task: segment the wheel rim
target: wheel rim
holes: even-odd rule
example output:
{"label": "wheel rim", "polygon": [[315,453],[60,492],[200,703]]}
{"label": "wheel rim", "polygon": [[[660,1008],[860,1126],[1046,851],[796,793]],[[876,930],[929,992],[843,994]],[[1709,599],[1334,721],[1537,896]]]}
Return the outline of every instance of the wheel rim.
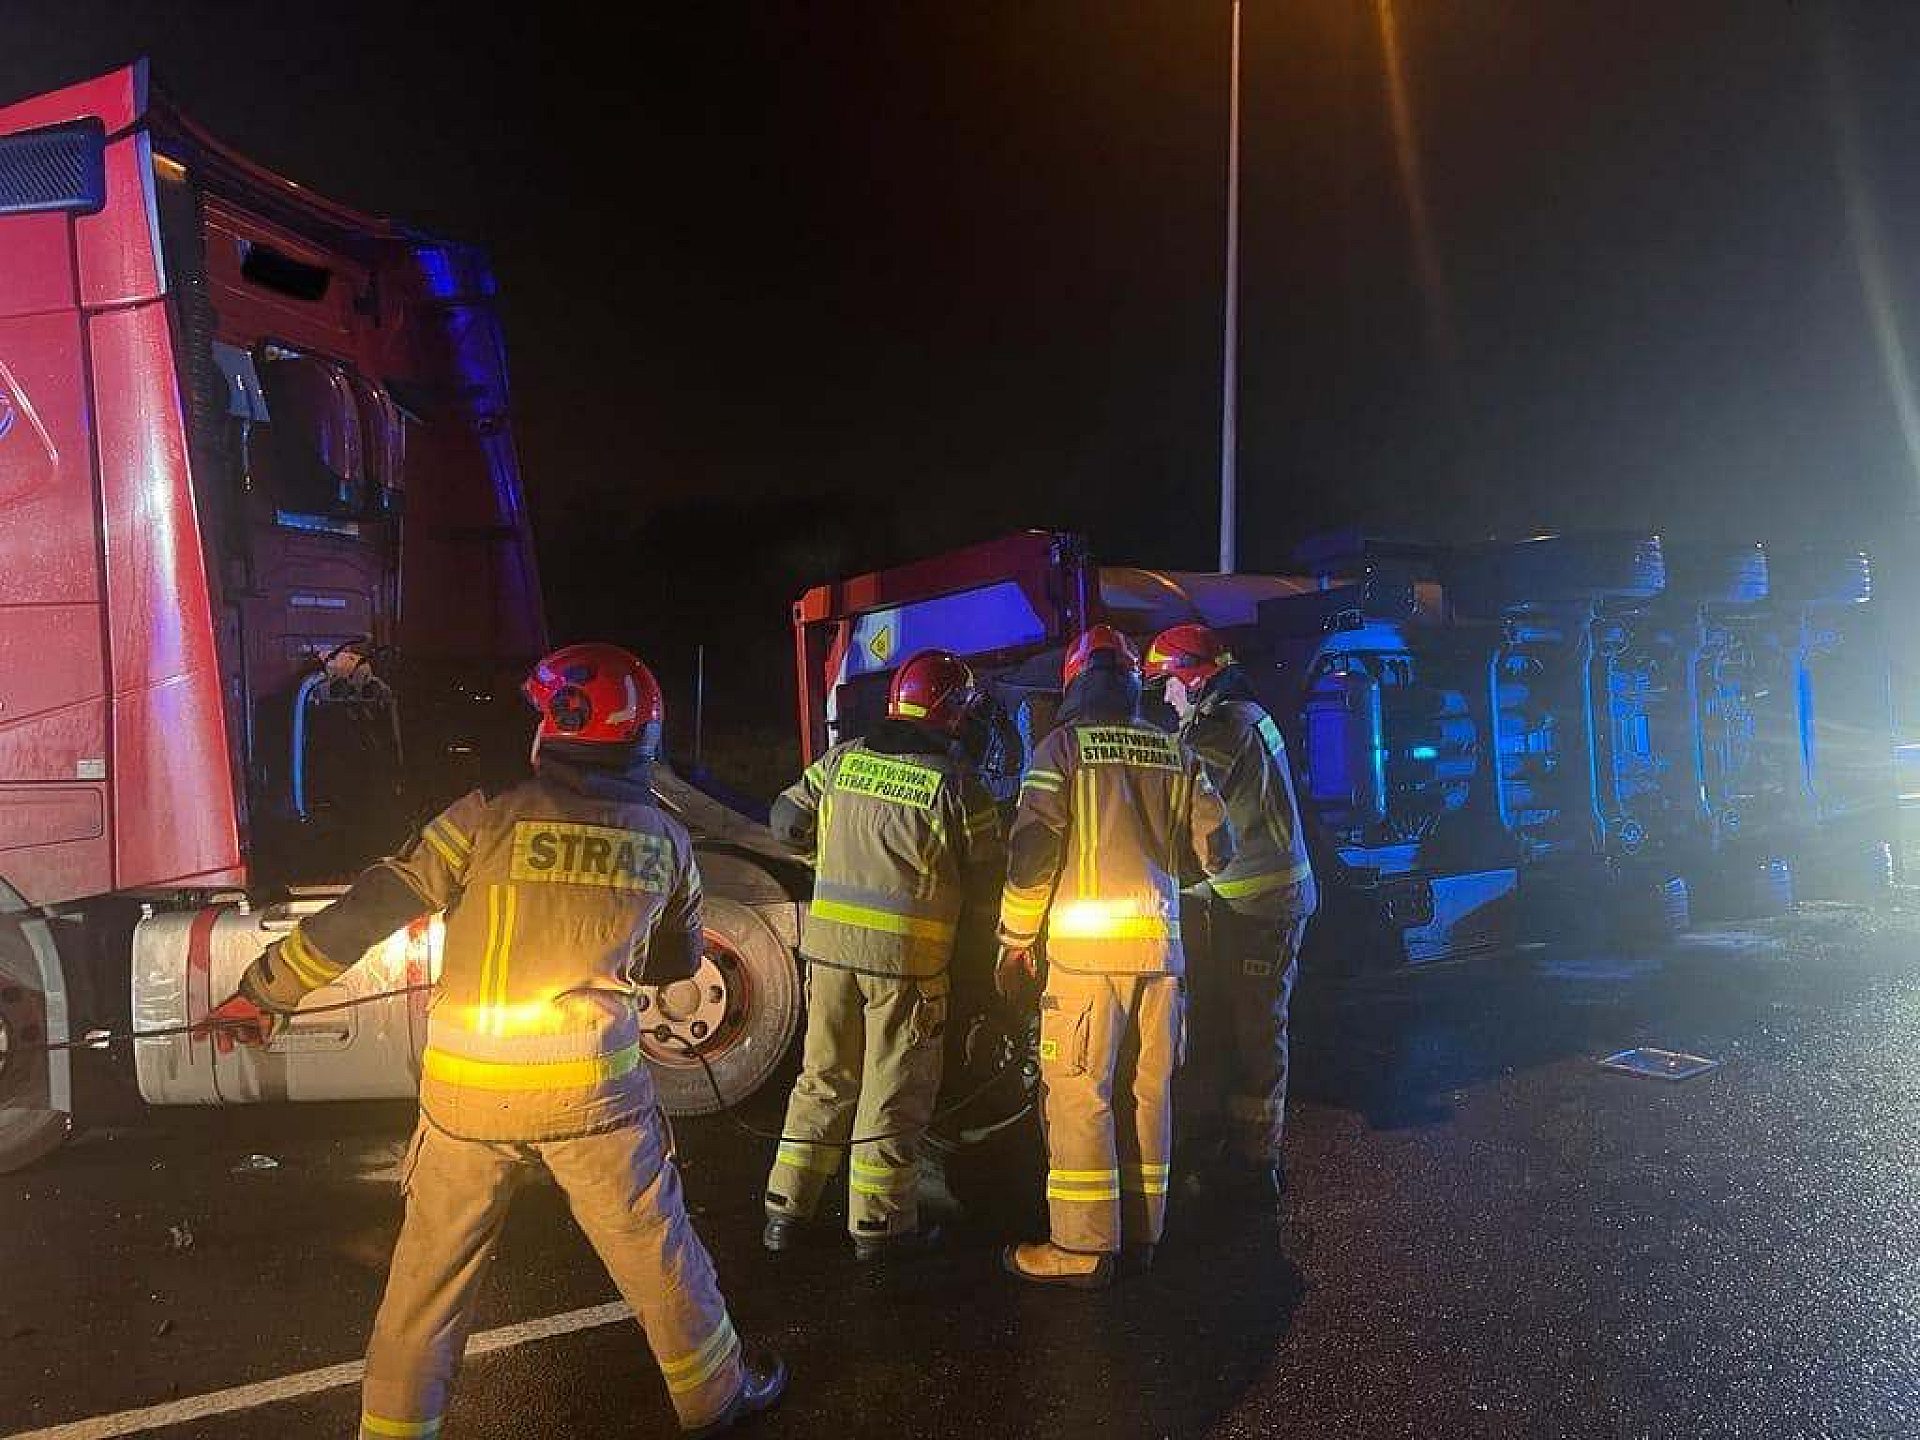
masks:
{"label": "wheel rim", "polygon": [[648,1060],[655,1065],[681,1069],[698,1069],[702,1058],[710,1066],[738,1045],[745,1036],[753,1001],[752,975],[736,950],[710,931],[706,933],[699,967],[691,978],[665,985],[640,987],[635,996],[642,1027],[640,1045]]}

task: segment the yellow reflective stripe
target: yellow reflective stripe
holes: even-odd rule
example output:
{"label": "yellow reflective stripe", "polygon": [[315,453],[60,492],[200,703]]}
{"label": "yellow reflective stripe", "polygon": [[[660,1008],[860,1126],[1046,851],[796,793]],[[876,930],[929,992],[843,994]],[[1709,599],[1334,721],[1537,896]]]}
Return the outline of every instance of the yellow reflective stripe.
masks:
{"label": "yellow reflective stripe", "polygon": [[904,700],[895,700],[892,707],[899,715],[918,719],[925,718],[928,712],[926,707]]}
{"label": "yellow reflective stripe", "polygon": [[1008,912],[1024,915],[1038,916],[1044,913],[1047,907],[1047,899],[1043,893],[1031,899],[1011,893],[1003,895],[1003,909]]}
{"label": "yellow reflective stripe", "polygon": [[516,886],[509,884],[504,887],[504,914],[501,941],[496,963],[496,1004],[504,1008],[508,998],[508,977],[512,947],[517,921],[517,902],[518,890]]}
{"label": "yellow reflective stripe", "polygon": [[500,890],[499,885],[488,885],[487,890],[488,924],[487,939],[483,952],[481,974],[479,984],[479,997],[483,1009],[492,1003],[492,979],[499,932]]}
{"label": "yellow reflective stripe", "polygon": [[1117,1168],[1090,1170],[1056,1169],[1049,1168],[1047,1178],[1049,1183],[1060,1182],[1071,1184],[1079,1184],[1117,1181],[1120,1172]]}
{"label": "yellow reflective stripe", "polygon": [[683,1356],[659,1361],[659,1366],[669,1390],[674,1393],[685,1393],[698,1388],[714,1377],[732,1356],[737,1343],[730,1317],[723,1315],[721,1322],[697,1350]]}
{"label": "yellow reflective stripe", "polygon": [[782,1142],[778,1147],[776,1154],[776,1164],[831,1175],[838,1172],[840,1153],[836,1148],[822,1148],[817,1146]]}
{"label": "yellow reflective stripe", "polygon": [[477,1060],[430,1047],[422,1054],[423,1073],[437,1081],[478,1089],[517,1091],[583,1088],[626,1076],[642,1063],[638,1042],[615,1053],[578,1060],[516,1063]]}
{"label": "yellow reflective stripe", "polygon": [[832,813],[833,803],[831,791],[822,795],[819,806],[815,842],[816,853],[823,853]]}
{"label": "yellow reflective stripe", "polygon": [[317,950],[305,937],[297,925],[282,944],[281,955],[308,988],[318,988],[334,981],[347,967],[335,965]]}
{"label": "yellow reflective stripe", "polygon": [[[950,849],[945,823],[943,819],[937,811],[926,812],[937,847],[941,852]],[[931,892],[938,878],[931,867],[921,870],[916,888],[916,899],[931,899]]]}
{"label": "yellow reflective stripe", "polygon": [[1099,787],[1099,773],[1089,768],[1086,772],[1088,780],[1087,794],[1089,823],[1087,829],[1088,886],[1084,894],[1097,895],[1100,889],[1099,862],[1100,849]]}
{"label": "yellow reflective stripe", "polygon": [[360,1423],[363,1434],[384,1437],[432,1437],[440,1432],[443,1422],[441,1418],[412,1421],[392,1419],[363,1411]]}
{"label": "yellow reflective stripe", "polygon": [[850,1189],[857,1193],[874,1196],[884,1196],[917,1183],[918,1175],[918,1161],[912,1161],[900,1166],[876,1164],[855,1157],[852,1163],[853,1177],[850,1181]]}
{"label": "yellow reflective stripe", "polygon": [[1051,932],[1059,938],[1108,940],[1173,939],[1178,933],[1177,923],[1167,917],[1105,914],[1098,901],[1085,905],[1066,905],[1056,910],[1050,923]]}
{"label": "yellow reflective stripe", "polygon": [[509,884],[488,886],[489,928],[487,947],[484,955],[480,990],[482,1003],[486,1016],[481,1028],[492,1033],[500,1033],[505,1019],[508,966],[517,913],[517,888]]}
{"label": "yellow reflective stripe", "polygon": [[1179,860],[1182,853],[1182,842],[1189,827],[1188,816],[1188,796],[1186,792],[1191,782],[1188,775],[1183,772],[1175,777],[1172,787],[1171,800],[1172,821],[1168,831],[1168,851],[1166,865],[1168,873],[1177,875],[1180,869]]}
{"label": "yellow reflective stripe", "polygon": [[427,832],[431,835],[437,834],[442,841],[463,859],[471,853],[473,842],[444,817],[440,817],[429,824]]}
{"label": "yellow reflective stripe", "polygon": [[871,907],[832,900],[815,900],[810,907],[811,914],[828,921],[913,938],[933,940],[951,940],[958,930],[954,923],[896,914]]}
{"label": "yellow reflective stripe", "polygon": [[1086,1203],[1098,1203],[1118,1200],[1121,1195],[1116,1183],[1113,1187],[1096,1190],[1084,1190],[1057,1188],[1051,1184],[1046,1187],[1046,1195],[1047,1199]]}
{"label": "yellow reflective stripe", "polygon": [[1091,817],[1089,802],[1091,771],[1082,769],[1074,776],[1075,791],[1074,802],[1077,851],[1077,893],[1083,896],[1092,895],[1089,873],[1091,846],[1089,832]]}
{"label": "yellow reflective stripe", "polygon": [[1285,887],[1305,879],[1310,873],[1310,864],[1303,860],[1283,869],[1233,880],[1215,880],[1211,882],[1213,890],[1224,899],[1247,898]]}
{"label": "yellow reflective stripe", "polygon": [[1108,922],[1105,932],[1105,938],[1122,939],[1171,939],[1178,933],[1177,924],[1162,917],[1122,917]]}
{"label": "yellow reflective stripe", "polygon": [[458,872],[463,869],[464,857],[439,832],[435,827],[429,826],[424,833],[424,839],[450,869]]}
{"label": "yellow reflective stripe", "polygon": [[1028,771],[1025,777],[1027,781],[1049,781],[1057,785],[1064,783],[1065,777],[1063,773],[1039,768],[1033,768]]}
{"label": "yellow reflective stripe", "polygon": [[1091,875],[1092,827],[1092,771],[1084,768],[1075,775],[1075,818],[1077,849],[1077,893],[1082,896],[1094,895]]}
{"label": "yellow reflective stripe", "polygon": [[1128,1193],[1151,1195],[1163,1195],[1167,1193],[1170,1165],[1162,1164],[1125,1165],[1122,1183],[1123,1189]]}

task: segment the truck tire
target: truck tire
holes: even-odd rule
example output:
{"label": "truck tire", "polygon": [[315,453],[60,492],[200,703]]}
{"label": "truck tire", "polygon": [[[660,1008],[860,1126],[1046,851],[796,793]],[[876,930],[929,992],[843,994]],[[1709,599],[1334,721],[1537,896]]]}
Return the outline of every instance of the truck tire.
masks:
{"label": "truck tire", "polygon": [[700,969],[691,980],[641,989],[642,1049],[649,1062],[662,1108],[672,1116],[707,1115],[739,1104],[763,1086],[789,1052],[798,1029],[802,1005],[799,972],[794,953],[756,910],[733,899],[708,893],[702,909],[707,944]]}
{"label": "truck tire", "polygon": [[57,1148],[70,1132],[72,1111],[70,1057],[66,1051],[49,1052],[39,1047],[68,1040],[66,988],[62,969],[47,921],[35,915],[8,910],[3,902],[13,893],[0,883],[0,1174],[19,1169]]}

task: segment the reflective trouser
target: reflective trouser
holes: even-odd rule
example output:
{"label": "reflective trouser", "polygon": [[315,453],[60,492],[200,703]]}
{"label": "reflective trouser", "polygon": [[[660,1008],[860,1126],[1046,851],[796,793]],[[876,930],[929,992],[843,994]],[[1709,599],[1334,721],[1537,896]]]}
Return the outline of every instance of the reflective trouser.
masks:
{"label": "reflective trouser", "polygon": [[458,1368],[491,1255],[516,1189],[540,1165],[552,1173],[579,1222],[644,1331],[683,1427],[714,1420],[742,1386],[740,1351],[708,1254],[686,1215],[676,1168],[664,1155],[664,1126],[651,1117],[604,1134],[562,1141],[515,1144],[456,1140],[422,1121],[413,1140],[403,1184],[406,1214],[367,1355],[360,1436],[365,1440],[438,1435],[450,1384]]}
{"label": "reflective trouser", "polygon": [[1188,1057],[1176,1087],[1176,1110],[1182,1146],[1213,1154],[1226,1153],[1256,1165],[1280,1162],[1289,1067],[1288,1012],[1306,919],[1247,917],[1216,901],[1208,912],[1209,946],[1189,967],[1190,1025]]}
{"label": "reflective trouser", "polygon": [[1158,1243],[1164,1224],[1171,1138],[1170,1086],[1182,1047],[1184,999],[1179,977],[1075,974],[1051,968],[1041,1003],[1040,1058],[1049,1161],[1047,1184],[1051,1239],[1060,1248],[1083,1253],[1113,1253],[1125,1245]]}
{"label": "reflective trouser", "polygon": [[896,1137],[853,1148],[849,1186],[849,1229],[857,1238],[909,1233],[918,1226],[916,1190],[923,1132],[934,1110],[941,1074],[947,988],[945,976],[921,980],[873,976],[812,962],[808,975],[808,1014],[802,1064],[786,1113],[782,1140],[767,1182],[765,1202],[768,1214],[812,1218],[826,1186],[838,1170],[843,1150],[799,1143],[816,1139],[840,1144],[857,1135],[892,1135]]}

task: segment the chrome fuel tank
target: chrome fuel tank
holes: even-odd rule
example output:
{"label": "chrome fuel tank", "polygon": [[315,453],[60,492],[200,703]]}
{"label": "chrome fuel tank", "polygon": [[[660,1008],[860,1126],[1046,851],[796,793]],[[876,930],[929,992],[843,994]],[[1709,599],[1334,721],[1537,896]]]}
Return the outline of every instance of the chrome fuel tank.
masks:
{"label": "chrome fuel tank", "polygon": [[[410,1097],[416,1093],[430,994],[425,989],[323,1014],[309,1013],[345,1001],[428,984],[438,976],[442,927],[436,916],[389,936],[334,983],[312,992],[276,1038],[266,1047],[237,1046],[223,1055],[209,1039],[181,1034],[134,1041],[139,1089],[147,1103],[214,1105],[288,1100],[313,1101]],[[154,915],[139,923],[133,938],[132,1002],[135,1032],[193,1024],[233,992],[242,973],[260,952],[333,897],[324,895],[255,909],[239,903]]]}

